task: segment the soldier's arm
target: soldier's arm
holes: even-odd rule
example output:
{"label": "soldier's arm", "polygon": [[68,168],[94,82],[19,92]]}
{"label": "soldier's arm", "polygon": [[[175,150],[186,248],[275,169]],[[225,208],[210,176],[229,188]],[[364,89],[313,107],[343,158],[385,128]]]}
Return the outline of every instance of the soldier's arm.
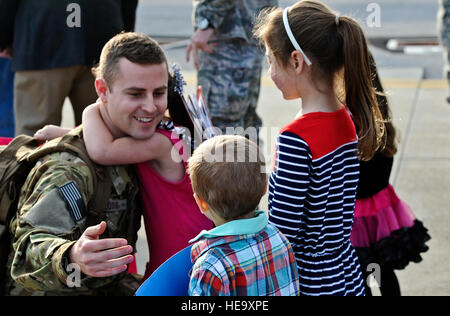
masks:
{"label": "soldier's arm", "polygon": [[[193,56],[193,61],[197,70],[199,68],[198,59],[198,50],[208,53],[212,53],[215,44],[209,44],[209,41],[216,32],[220,33],[221,26],[224,20],[228,15],[232,15],[235,7],[235,1],[231,0],[194,0],[193,23],[196,30],[194,34],[191,37],[190,43],[186,50],[186,61],[189,62],[191,58],[191,52]],[[206,24],[207,28],[205,28],[205,22]]]}
{"label": "soldier's arm", "polygon": [[198,25],[202,19],[207,19],[214,29],[218,30],[226,16],[235,8],[235,0],[194,0],[194,13],[193,15],[194,25]]}
{"label": "soldier's arm", "polygon": [[[80,159],[73,157],[66,153],[52,154],[49,159],[37,165],[30,173],[22,189],[17,218],[13,221],[12,228],[14,236],[14,257],[11,269],[11,277],[29,291],[73,291],[67,284],[68,278],[72,271],[66,269],[69,262],[68,252],[81,232],[85,219],[85,206],[89,196],[93,195],[93,184],[89,169]],[[64,191],[71,191],[72,197]]]}

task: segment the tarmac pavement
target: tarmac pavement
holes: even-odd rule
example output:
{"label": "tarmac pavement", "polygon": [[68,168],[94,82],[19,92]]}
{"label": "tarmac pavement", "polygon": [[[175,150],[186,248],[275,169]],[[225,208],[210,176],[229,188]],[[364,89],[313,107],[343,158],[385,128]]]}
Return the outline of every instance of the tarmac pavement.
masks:
{"label": "tarmac pavement", "polygon": [[[403,295],[450,295],[450,253],[449,249],[450,239],[450,136],[450,105],[445,101],[448,91],[447,82],[443,80],[422,79],[423,70],[419,68],[380,68],[380,75],[387,91],[395,125],[399,132],[400,147],[395,159],[391,182],[400,198],[408,203],[417,217],[427,227],[432,238],[429,244],[430,250],[423,255],[423,261],[418,264],[411,263],[405,270],[397,272]],[[264,142],[264,149],[267,159],[271,159],[278,130],[291,121],[300,108],[300,101],[283,101],[280,93],[267,76],[263,76],[258,112],[263,119],[265,131],[262,135]],[[137,261],[139,273],[143,273],[148,259],[148,250],[144,228],[139,233]],[[186,93],[193,93],[196,83],[196,71],[191,70],[183,72],[187,83]],[[69,108],[65,107],[63,126],[72,126]],[[261,203],[260,208],[267,210],[267,196]]]}
{"label": "tarmac pavement", "polygon": [[[433,64],[434,69],[439,71],[442,66],[442,58],[439,54],[410,57],[409,62],[402,62],[399,56],[371,47],[380,68],[380,75],[389,99],[395,125],[399,133],[399,151],[395,157],[394,167],[391,177],[391,182],[400,198],[407,202],[417,217],[427,227],[432,238],[428,244],[430,248],[423,256],[423,262],[416,264],[412,263],[405,269],[397,273],[403,295],[409,296],[422,295],[450,295],[450,228],[450,105],[445,101],[449,91],[447,81],[436,75],[432,80],[427,74],[429,65]],[[261,136],[264,140],[264,149],[267,159],[271,159],[278,130],[292,120],[300,108],[300,101],[284,101],[280,93],[265,73],[262,80],[258,111],[262,118],[265,130]],[[196,73],[192,66],[184,62],[184,48],[167,50],[169,61],[179,63],[182,67],[183,73],[187,82],[186,93],[195,92]],[[137,260],[139,274],[143,273],[148,259],[148,248],[143,227],[139,233]],[[63,126],[73,127],[73,116],[67,100],[63,113]],[[172,20],[175,25],[181,20],[178,30],[185,27],[186,23],[190,21],[189,13],[184,12]],[[152,16],[148,11],[138,12],[137,31],[147,32],[141,19]],[[170,3],[186,4],[187,0],[166,0]],[[267,210],[267,196],[261,203],[260,208]],[[434,1],[422,1],[414,0],[413,3],[428,2],[436,5]],[[140,1],[141,8],[151,1]],[[163,1],[152,1],[153,5],[160,5]],[[338,3],[350,3],[355,0],[346,0]],[[170,18],[160,14],[160,20]],[[395,3],[387,0],[382,3]],[[430,27],[426,21],[422,22]]]}

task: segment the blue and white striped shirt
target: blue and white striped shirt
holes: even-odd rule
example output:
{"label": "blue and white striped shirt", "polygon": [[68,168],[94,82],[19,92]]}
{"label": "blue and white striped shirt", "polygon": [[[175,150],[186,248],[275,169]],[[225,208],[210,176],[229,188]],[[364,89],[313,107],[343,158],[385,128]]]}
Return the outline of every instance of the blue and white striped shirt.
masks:
{"label": "blue and white striped shirt", "polygon": [[353,222],[356,193],[359,177],[359,161],[357,155],[357,138],[355,128],[350,117],[344,109],[331,113],[312,113],[303,116],[283,129],[278,139],[275,166],[269,181],[269,202],[270,222],[280,229],[292,244],[299,272],[301,294],[308,295],[364,295],[363,282],[357,256],[349,241]]}

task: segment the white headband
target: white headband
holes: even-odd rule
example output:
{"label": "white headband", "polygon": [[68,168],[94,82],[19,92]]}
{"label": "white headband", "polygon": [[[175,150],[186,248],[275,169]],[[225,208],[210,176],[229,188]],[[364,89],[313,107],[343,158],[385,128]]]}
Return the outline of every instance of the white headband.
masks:
{"label": "white headband", "polygon": [[340,14],[338,14],[340,13],[336,14],[335,18],[335,22],[336,26],[339,26],[340,22]]}
{"label": "white headband", "polygon": [[305,61],[308,66],[312,66],[312,63],[301,48],[294,36],[289,25],[288,16],[288,12],[291,7],[288,7],[284,9],[283,14],[283,20],[286,32],[291,42],[295,49],[301,53],[304,57]]}

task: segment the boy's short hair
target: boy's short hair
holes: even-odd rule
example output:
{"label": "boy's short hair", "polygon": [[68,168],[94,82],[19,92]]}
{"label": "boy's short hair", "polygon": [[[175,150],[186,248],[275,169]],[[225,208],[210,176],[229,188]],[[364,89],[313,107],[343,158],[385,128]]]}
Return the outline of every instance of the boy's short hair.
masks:
{"label": "boy's short hair", "polygon": [[264,155],[255,143],[242,136],[223,135],[215,137],[204,142],[195,150],[189,161],[188,172],[190,176],[194,192],[209,204],[213,211],[224,220],[232,220],[256,210],[261,199],[265,192],[267,180]]}
{"label": "boy's short hair", "polygon": [[122,32],[109,40],[105,45],[102,50],[99,63],[97,67],[92,68],[92,71],[95,77],[104,79],[109,89],[111,89],[114,81],[120,73],[119,65],[119,61],[122,56],[131,62],[143,65],[157,65],[166,63],[167,66],[167,59],[163,50],[156,41],[144,34],[132,32]]}

